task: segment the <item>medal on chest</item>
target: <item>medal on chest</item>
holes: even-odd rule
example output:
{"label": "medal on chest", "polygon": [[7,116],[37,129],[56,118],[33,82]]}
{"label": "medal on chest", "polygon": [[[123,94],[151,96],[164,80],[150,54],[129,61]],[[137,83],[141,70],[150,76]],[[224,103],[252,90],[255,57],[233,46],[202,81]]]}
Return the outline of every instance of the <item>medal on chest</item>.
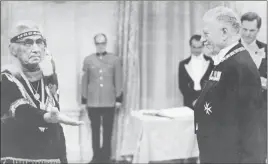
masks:
{"label": "medal on chest", "polygon": [[28,87],[32,94],[35,100],[39,102],[39,108],[43,110],[46,110],[45,99],[45,90],[44,81],[42,77],[41,79],[41,96],[38,92],[39,88],[39,82],[38,82],[36,91],[35,88],[33,86],[24,75],[25,74],[21,74]]}
{"label": "medal on chest", "polygon": [[205,102],[204,109],[205,113],[208,115],[210,115],[212,112],[211,108],[213,107],[209,104],[211,103]]}
{"label": "medal on chest", "polygon": [[213,70],[210,75],[209,78],[209,80],[215,81],[219,81],[221,77],[222,72],[220,71]]}
{"label": "medal on chest", "polygon": [[37,93],[35,93],[34,96],[35,99],[38,100],[40,99],[40,95]]}

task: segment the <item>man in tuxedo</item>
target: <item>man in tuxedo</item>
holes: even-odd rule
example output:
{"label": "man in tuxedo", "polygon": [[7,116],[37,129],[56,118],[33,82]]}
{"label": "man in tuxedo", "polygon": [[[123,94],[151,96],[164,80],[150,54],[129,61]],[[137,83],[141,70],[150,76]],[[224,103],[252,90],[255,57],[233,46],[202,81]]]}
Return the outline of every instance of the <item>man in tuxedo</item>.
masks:
{"label": "man in tuxedo", "polygon": [[[85,104],[87,109],[89,118],[91,122],[92,135],[93,155],[92,163],[100,163],[98,162],[106,163],[111,162],[111,143],[113,127],[115,109],[120,107],[122,102],[122,86],[123,80],[122,73],[122,65],[120,57],[106,51],[107,39],[105,34],[100,33],[95,36],[94,40],[97,52],[87,56],[84,60],[83,68],[82,87],[82,104]],[[102,148],[100,141],[100,134],[101,124],[103,128],[102,136],[103,140]]]}
{"label": "man in tuxedo", "polygon": [[190,38],[189,42],[191,49],[191,56],[186,59],[181,61],[179,64],[179,69],[178,74],[179,72],[178,78],[179,76],[179,88],[184,98],[184,106],[186,106],[192,109],[193,109],[193,104],[198,97],[206,81],[213,67],[213,62],[211,58],[202,53],[203,48],[203,44],[201,41],[201,35],[194,35]]}
{"label": "man in tuxedo", "polygon": [[260,139],[263,135],[260,127],[262,123],[260,119],[262,114],[261,100],[262,92],[260,76],[257,68],[249,53],[239,41],[240,37],[240,21],[235,12],[228,8],[220,6],[206,12],[203,18],[204,24],[202,39],[205,45],[212,53],[215,66],[210,74],[209,79],[201,93],[195,105],[196,132],[200,154],[200,163],[263,163],[263,158],[261,145],[263,144]]}
{"label": "man in tuxedo", "polygon": [[263,117],[264,138],[263,145],[264,151],[264,155],[267,156],[267,44],[264,43],[256,39],[258,34],[261,27],[262,21],[261,17],[256,13],[254,12],[247,12],[241,16],[241,26],[242,24],[241,33],[241,39],[240,41],[243,45],[249,52],[251,56],[259,71],[263,90],[262,89],[263,110]]}

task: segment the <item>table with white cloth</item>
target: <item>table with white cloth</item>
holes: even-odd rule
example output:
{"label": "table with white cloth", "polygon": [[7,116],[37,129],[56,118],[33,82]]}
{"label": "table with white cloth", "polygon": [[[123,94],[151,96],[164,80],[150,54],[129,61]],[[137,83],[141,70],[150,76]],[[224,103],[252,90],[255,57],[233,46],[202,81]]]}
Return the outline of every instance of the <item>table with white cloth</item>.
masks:
{"label": "table with white cloth", "polygon": [[161,161],[179,159],[185,159],[189,158],[198,157],[199,153],[197,141],[196,136],[194,132],[194,111],[187,107],[177,107],[179,108],[159,109],[155,110],[153,109],[141,110],[132,112],[129,120],[127,126],[126,133],[123,139],[120,155],[122,156],[133,155],[132,163],[148,163],[151,161]]}

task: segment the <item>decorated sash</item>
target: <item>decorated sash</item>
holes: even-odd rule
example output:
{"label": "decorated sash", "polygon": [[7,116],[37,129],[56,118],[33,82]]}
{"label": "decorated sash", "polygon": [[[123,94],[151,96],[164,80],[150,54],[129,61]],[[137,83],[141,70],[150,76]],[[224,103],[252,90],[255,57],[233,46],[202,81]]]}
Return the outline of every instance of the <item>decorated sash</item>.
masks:
{"label": "decorated sash", "polygon": [[217,71],[214,69],[217,68],[220,63],[221,63],[228,59],[234,55],[242,51],[247,50],[243,47],[241,47],[239,48],[234,50],[229,53],[222,58],[217,66],[213,69],[209,77],[209,80],[214,81],[219,81],[222,73],[223,72]]}

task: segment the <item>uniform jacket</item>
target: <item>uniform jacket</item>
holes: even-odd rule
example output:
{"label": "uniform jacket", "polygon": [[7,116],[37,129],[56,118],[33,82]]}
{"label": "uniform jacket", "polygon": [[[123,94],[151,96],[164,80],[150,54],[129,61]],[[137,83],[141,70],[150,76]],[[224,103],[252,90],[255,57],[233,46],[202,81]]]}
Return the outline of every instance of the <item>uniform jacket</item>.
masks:
{"label": "uniform jacket", "polygon": [[260,163],[261,146],[263,143],[260,138],[263,136],[260,124],[260,118],[262,114],[261,109],[261,84],[259,72],[248,51],[247,52],[241,43],[236,44],[225,56],[226,58],[230,54],[234,54],[218,65],[213,69],[208,81],[201,94],[195,106],[195,116],[196,132],[199,139],[199,144],[206,143],[204,148],[200,148],[201,157],[204,154],[209,153],[209,160],[206,162],[210,162],[214,163],[219,162],[225,163],[227,162],[234,163]]}
{"label": "uniform jacket", "polygon": [[[183,60],[179,63],[178,78],[179,84],[179,88],[184,98],[184,105],[190,107],[192,110],[193,108],[193,101],[195,101],[198,97],[200,93],[200,91],[198,91],[194,90],[194,82],[191,77],[191,72],[187,71],[186,66],[187,65],[188,65],[191,60],[191,57],[186,58],[188,59]],[[204,65],[204,67],[207,67],[205,72],[200,82],[201,84],[201,88],[203,88],[205,83],[208,79],[210,73],[213,68],[213,62],[211,58],[207,56],[204,55],[204,59],[208,62],[208,66]]]}
{"label": "uniform jacket", "polygon": [[122,74],[122,65],[120,57],[110,53],[98,54],[95,53],[88,56],[84,59],[83,67],[82,88],[82,103],[86,104],[90,107],[114,107],[116,101],[121,102],[122,100],[122,81],[123,83]]}

